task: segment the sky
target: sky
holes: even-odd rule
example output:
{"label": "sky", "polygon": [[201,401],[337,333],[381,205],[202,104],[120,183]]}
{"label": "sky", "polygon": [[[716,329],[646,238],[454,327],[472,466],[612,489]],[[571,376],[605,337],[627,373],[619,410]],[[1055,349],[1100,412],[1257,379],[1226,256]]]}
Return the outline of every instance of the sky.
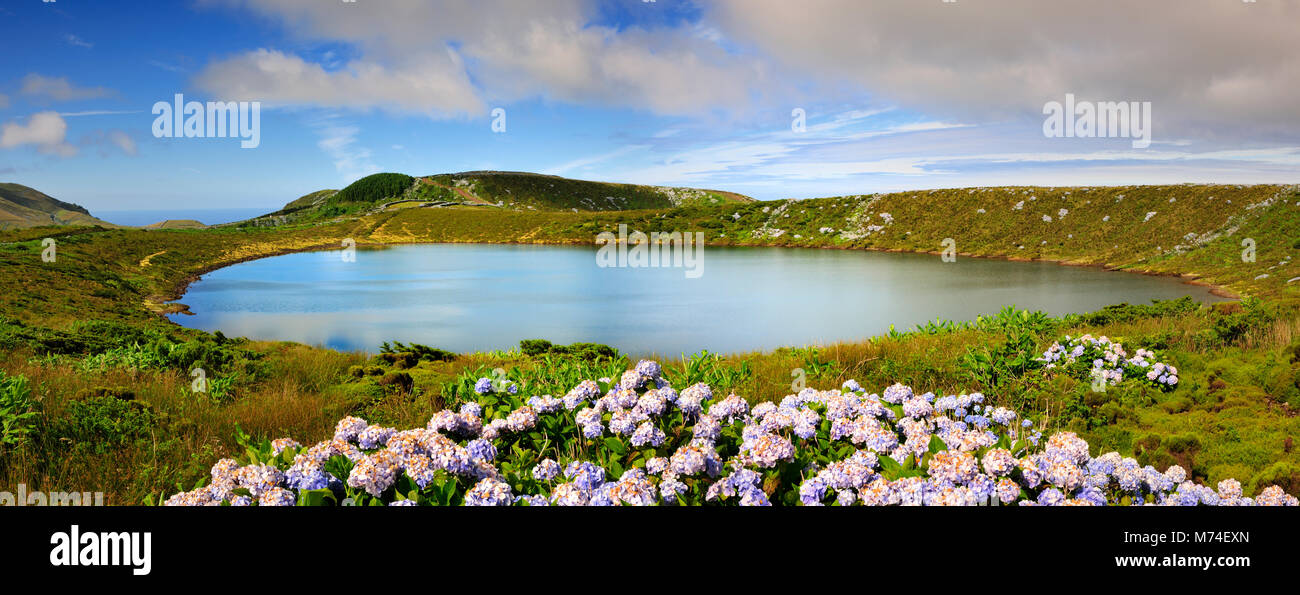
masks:
{"label": "sky", "polygon": [[[92,210],[277,208],[296,197],[385,170],[418,175],[475,170],[531,171],[593,180],[724,189],[766,199],[862,194],[895,190],[1001,185],[1106,185],[1176,183],[1300,183],[1300,44],[1294,43],[1300,0],[1095,0],[1087,3],[1014,0],[721,0],[694,2],[682,0],[189,0],[149,2],[8,0],[0,5],[0,181],[21,183]],[[181,94],[188,101],[249,101],[261,106],[257,147],[243,148],[238,138],[158,137],[153,106]],[[1131,138],[1052,137],[1044,133],[1045,108],[1069,95],[1081,103],[1132,102],[1150,105],[1150,145],[1139,149]]]}

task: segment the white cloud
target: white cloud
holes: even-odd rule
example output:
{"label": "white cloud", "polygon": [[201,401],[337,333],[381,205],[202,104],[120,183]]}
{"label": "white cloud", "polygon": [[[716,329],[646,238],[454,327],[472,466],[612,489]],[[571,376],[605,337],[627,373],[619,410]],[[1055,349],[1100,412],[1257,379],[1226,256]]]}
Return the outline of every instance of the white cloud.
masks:
{"label": "white cloud", "polygon": [[272,50],[261,50],[210,64],[196,79],[199,85],[214,94],[316,106],[395,109],[439,116],[460,113],[480,115],[484,103],[538,97],[589,105],[611,105],[644,109],[664,114],[692,114],[711,109],[745,110],[754,94],[763,92],[764,70],[759,62],[726,53],[715,40],[691,28],[618,29],[594,24],[596,5],[584,0],[559,0],[541,3],[506,0],[447,0],[435,9],[420,0],[389,0],[379,9],[312,0],[214,1],[208,3],[235,5],[283,22],[296,37],[356,44],[362,56],[338,71]]}
{"label": "white cloud", "polygon": [[1246,3],[1215,0],[1095,0],[1089,3],[992,0],[953,3],[874,0],[822,0],[812,5],[784,0],[723,0],[707,5],[708,18],[734,43],[755,47],[793,73],[837,87],[852,83],[880,97],[937,116],[984,122],[1010,117],[1041,118],[1042,103],[1072,93],[1086,100],[1152,101],[1158,134],[1198,133],[1241,138],[1285,132],[1293,138],[1300,132],[1300,102],[1294,101],[1294,90],[1300,87],[1300,47],[1293,36],[1300,9],[1296,3]]}
{"label": "white cloud", "polygon": [[133,138],[123,130],[113,130],[108,133],[108,140],[120,149],[126,154],[130,156],[134,156],[138,154],[138,148]]}
{"label": "white cloud", "polygon": [[380,108],[421,113],[439,117],[463,114],[478,115],[485,111],[484,104],[476,95],[455,53],[448,51],[415,57],[405,68],[394,69],[369,61],[353,61],[340,71],[327,71],[319,65],[305,61],[300,57],[273,50],[259,49],[209,66],[195,79],[200,87],[227,100],[246,100],[285,104],[357,109]]}
{"label": "white cloud", "polygon": [[47,97],[56,101],[72,101],[108,97],[114,95],[113,90],[103,87],[92,87],[84,88],[75,86],[64,77],[45,77],[36,73],[32,73],[23,78],[20,94],[38,97]]}
{"label": "white cloud", "polygon": [[26,145],[34,145],[40,153],[69,157],[77,154],[77,148],[65,142],[67,129],[66,123],[58,113],[49,110],[32,115],[25,124],[14,121],[6,123],[0,131],[0,148],[11,149]]}
{"label": "white cloud", "polygon": [[719,108],[731,111],[747,111],[752,95],[762,90],[763,70],[756,62],[726,54],[716,44],[676,31],[613,30],[572,21],[547,20],[531,23],[521,31],[490,35],[467,44],[464,51],[484,66],[481,77],[491,94],[510,99],[537,95],[572,103],[614,105],[645,109],[661,114],[688,115]]}
{"label": "white cloud", "polygon": [[74,46],[86,48],[88,49],[93,48],[93,44],[81,39],[77,36],[72,34],[65,35],[65,41],[69,44]]}

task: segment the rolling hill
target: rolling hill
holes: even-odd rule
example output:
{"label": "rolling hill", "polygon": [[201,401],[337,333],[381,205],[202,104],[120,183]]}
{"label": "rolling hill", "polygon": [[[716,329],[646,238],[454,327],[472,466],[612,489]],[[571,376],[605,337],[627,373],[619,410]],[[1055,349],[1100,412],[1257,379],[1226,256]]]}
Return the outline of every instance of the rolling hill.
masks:
{"label": "rolling hill", "polygon": [[0,183],[0,229],[9,229],[56,225],[71,225],[98,226],[110,228],[117,226],[94,217],[84,208],[75,204],[60,201],[30,187],[12,183]]}
{"label": "rolling hill", "polygon": [[168,230],[183,229],[206,229],[208,226],[199,221],[190,219],[169,219],[142,226],[142,229],[164,229]]}
{"label": "rolling hill", "polygon": [[360,179],[341,190],[320,190],[291,201],[280,210],[242,223],[259,226],[315,221],[388,209],[430,206],[468,206],[521,211],[549,211],[598,212],[714,205],[755,202],[752,198],[735,193],[704,189],[595,182],[524,172],[476,171],[416,177],[397,173],[379,173]]}

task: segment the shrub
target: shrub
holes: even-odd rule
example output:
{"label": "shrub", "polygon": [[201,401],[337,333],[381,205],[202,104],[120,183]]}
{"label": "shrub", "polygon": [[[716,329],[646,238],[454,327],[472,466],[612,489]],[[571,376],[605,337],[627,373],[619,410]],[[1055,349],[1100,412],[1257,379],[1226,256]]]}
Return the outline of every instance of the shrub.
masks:
{"label": "shrub", "polygon": [[406,351],[398,353],[382,353],[376,356],[376,359],[399,369],[404,369],[414,367],[420,360],[419,355],[413,352]]}
{"label": "shrub", "polygon": [[79,390],[74,396],[74,400],[81,401],[88,401],[96,398],[109,397],[126,401],[130,401],[135,399],[135,393],[129,387],[117,386],[115,387],[98,387],[83,389]]}
{"label": "shrub", "polygon": [[1198,344],[1208,348],[1233,345],[1242,339],[1256,332],[1264,330],[1272,324],[1276,318],[1275,313],[1258,298],[1251,297],[1241,301],[1238,307],[1215,309],[1215,316],[1211,326],[1199,332],[1196,337]]}
{"label": "shrub", "polygon": [[1052,345],[1037,361],[1044,364],[1045,369],[1062,371],[1079,380],[1094,382],[1101,381],[1110,387],[1126,380],[1136,380],[1169,391],[1174,390],[1179,381],[1177,368],[1156,360],[1156,354],[1149,350],[1140,348],[1130,357],[1122,344],[1104,337],[1096,338],[1089,335],[1074,338],[1067,336]]}
{"label": "shrub", "polygon": [[569,345],[556,345],[544,339],[530,339],[520,341],[521,352],[530,357],[537,357],[547,354],[564,357],[569,357],[590,362],[610,361],[619,358],[618,350],[606,345],[594,343],[576,343]]}
{"label": "shrub", "polygon": [[1008,326],[1008,332],[1004,343],[991,351],[987,346],[977,350],[968,348],[961,361],[961,367],[977,380],[979,384],[987,390],[995,390],[1013,379],[1022,377],[1030,371],[1041,366],[1040,362],[1034,358],[1036,347],[1032,332],[1026,328],[1014,326]]}
{"label": "shrub", "polygon": [[29,439],[34,430],[39,415],[37,403],[32,399],[31,392],[27,379],[23,376],[9,376],[0,370],[0,454],[21,448]]}
{"label": "shrub", "polygon": [[392,372],[385,374],[376,381],[379,386],[396,390],[403,393],[410,393],[414,386],[414,382],[410,374],[403,372]]}
{"label": "shrub", "polygon": [[132,442],[148,435],[155,425],[156,419],[151,406],[146,402],[138,400],[125,400],[112,395],[96,395],[81,401],[70,401],[66,416],[54,421],[52,433],[57,439],[65,439],[73,443],[75,448],[103,454],[123,444]]}
{"label": "shrub", "polygon": [[1277,485],[1290,492],[1300,491],[1300,469],[1290,463],[1279,461],[1258,474],[1251,480],[1250,492],[1257,493],[1270,485]]}
{"label": "shrub", "polygon": [[1098,326],[1164,316],[1175,316],[1197,311],[1201,306],[1190,295],[1174,300],[1154,300],[1148,305],[1133,305],[1125,303],[1105,307],[1101,310],[1086,314],[1078,315],[1077,320],[1084,324]]}
{"label": "shrub", "polygon": [[381,354],[390,354],[413,353],[419,360],[428,361],[452,361],[456,359],[457,354],[444,350],[416,343],[406,344],[394,341],[391,345],[387,342],[383,343],[380,348]]}

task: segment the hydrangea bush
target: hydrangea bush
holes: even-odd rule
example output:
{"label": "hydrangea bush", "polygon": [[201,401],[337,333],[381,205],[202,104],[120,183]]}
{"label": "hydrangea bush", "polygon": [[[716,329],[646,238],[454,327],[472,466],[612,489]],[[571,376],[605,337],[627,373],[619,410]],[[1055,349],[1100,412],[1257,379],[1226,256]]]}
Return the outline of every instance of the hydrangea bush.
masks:
{"label": "hydrangea bush", "polygon": [[1296,499],[1273,485],[1250,499],[1236,480],[1224,480],[1214,488],[1195,483],[1177,465],[1162,472],[1113,452],[1093,457],[1085,440],[1066,431],[1044,439],[1034,423],[1009,409],[986,404],[982,394],[947,395],[919,394],[898,383],[872,395],[853,380],[834,390],[805,389],[780,401],[752,405],[736,394],[721,397],[703,382],[676,390],[662,376],[658,363],[643,360],[616,381],[583,381],[563,396],[522,396],[489,388],[478,400],[434,415],[425,427],[398,431],[350,416],[338,422],[332,439],[307,447],[287,438],[250,445],[242,460],[222,459],[212,469],[210,483],[168,498],[167,505],[466,505],[470,506],[675,505],[1296,505]]}
{"label": "hydrangea bush", "polygon": [[1105,337],[1095,338],[1089,334],[1074,338],[1066,336],[1063,342],[1055,342],[1037,361],[1045,363],[1044,369],[1060,369],[1077,378],[1085,380],[1103,380],[1109,385],[1115,385],[1126,379],[1135,379],[1165,390],[1173,390],[1179,382],[1177,369],[1173,366],[1157,361],[1154,351],[1138,348],[1131,358],[1121,343]]}

